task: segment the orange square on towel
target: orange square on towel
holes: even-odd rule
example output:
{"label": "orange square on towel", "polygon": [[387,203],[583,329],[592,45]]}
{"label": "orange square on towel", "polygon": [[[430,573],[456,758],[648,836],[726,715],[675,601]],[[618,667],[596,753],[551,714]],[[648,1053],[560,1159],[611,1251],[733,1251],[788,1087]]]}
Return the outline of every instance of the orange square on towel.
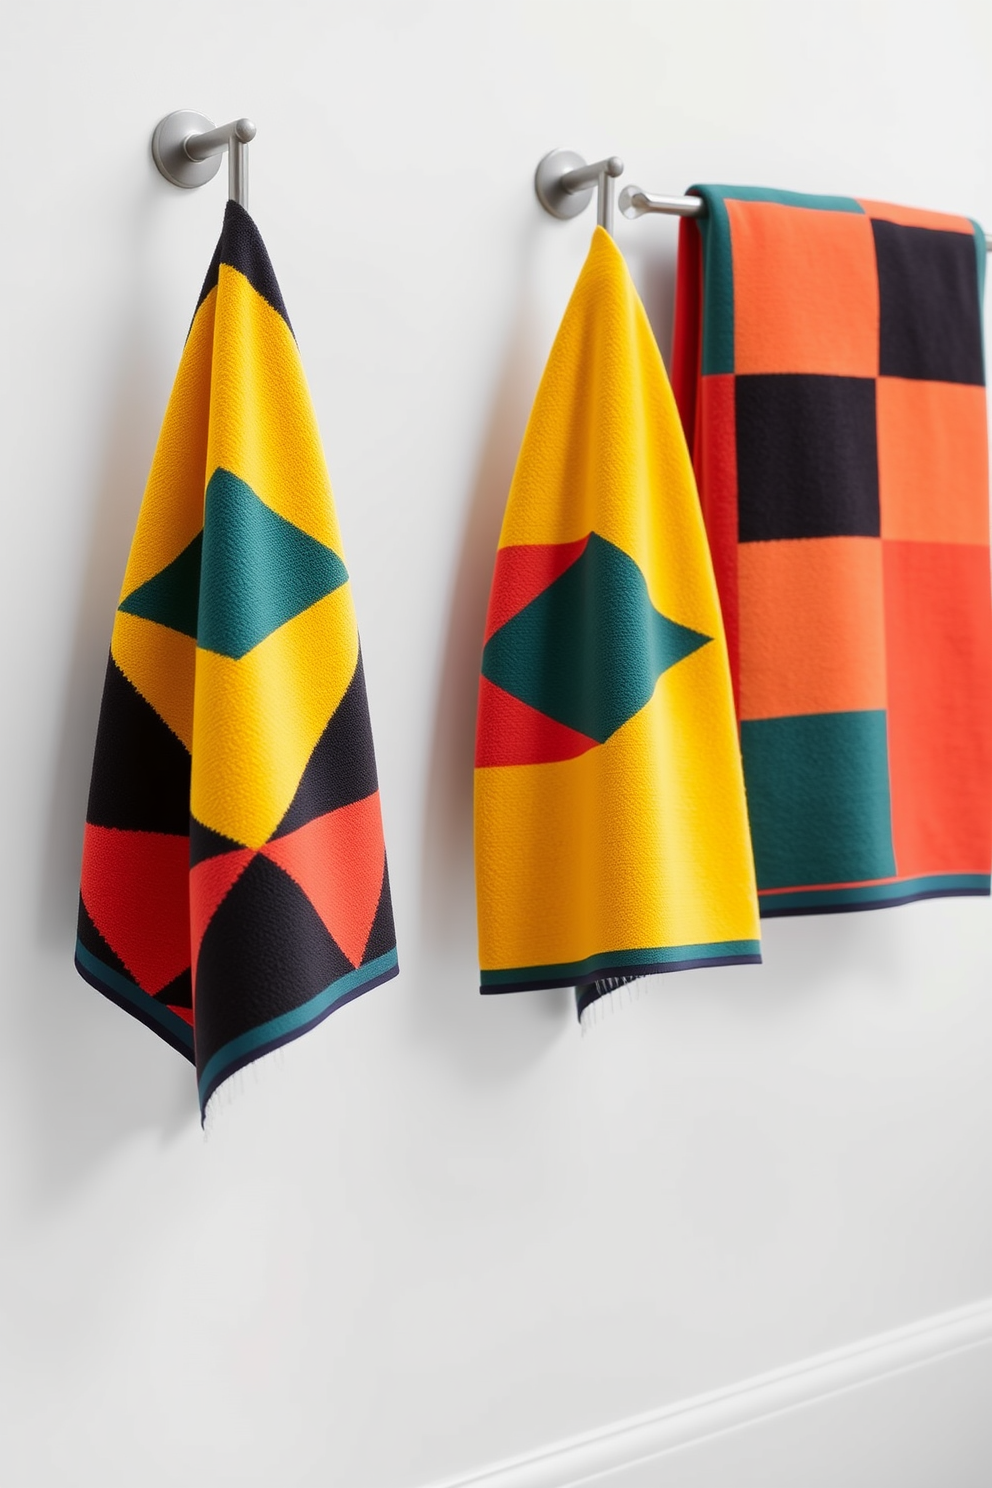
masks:
{"label": "orange square on towel", "polygon": [[861,213],[802,208],[778,204],[727,200],[733,254],[735,369],[737,373],[805,373],[869,378],[877,375],[879,363],[879,293],[874,243],[870,219]]}
{"label": "orange square on towel", "polygon": [[911,541],[988,544],[989,538],[989,504],[986,389],[975,385],[882,377],[878,378],[876,403],[881,531],[883,538]]}
{"label": "orange square on towel", "polygon": [[992,846],[992,613],[988,549],[961,544],[882,541],[888,666],[888,739],[893,839],[897,870],[902,877],[947,873],[988,873]]}
{"label": "orange square on towel", "polygon": [[740,702],[743,721],[802,714],[883,709],[887,706],[881,542],[869,536],[747,542],[738,549],[740,608]]}

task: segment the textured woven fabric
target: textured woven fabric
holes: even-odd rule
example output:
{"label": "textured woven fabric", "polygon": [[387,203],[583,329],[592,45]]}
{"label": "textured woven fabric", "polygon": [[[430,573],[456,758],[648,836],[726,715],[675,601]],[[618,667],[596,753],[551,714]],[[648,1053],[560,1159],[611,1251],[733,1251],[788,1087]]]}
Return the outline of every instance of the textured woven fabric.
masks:
{"label": "textured woven fabric", "polygon": [[576,984],[580,1009],[620,979],[695,966],[760,960],[757,907],[729,673],[718,600],[688,453],[657,345],[620,253],[608,235],[598,228],[542,378],[511,486],[496,559],[481,670],[475,782],[476,867],[482,992],[491,993]]}
{"label": "textured woven fabric", "polygon": [[164,420],[138,520],[115,621],[99,724],[84,842],[76,965],[87,980],[196,1063],[201,1111],[218,1085],[238,1068],[305,1031],[342,1004],[397,973],[397,960],[373,749],[351,588],[316,424],[292,329],[265,248],[248,213],[228,202],[223,231],[198,304]]}
{"label": "textured woven fabric", "polygon": [[990,602],[987,424],[981,310],[986,253],[982,231],[966,219],[851,199],[715,186],[693,188],[707,200],[707,217],[681,225],[673,382],[694,460],[722,604],[738,711],[762,915],[865,908],[943,894],[988,893],[992,831],[992,608]]}

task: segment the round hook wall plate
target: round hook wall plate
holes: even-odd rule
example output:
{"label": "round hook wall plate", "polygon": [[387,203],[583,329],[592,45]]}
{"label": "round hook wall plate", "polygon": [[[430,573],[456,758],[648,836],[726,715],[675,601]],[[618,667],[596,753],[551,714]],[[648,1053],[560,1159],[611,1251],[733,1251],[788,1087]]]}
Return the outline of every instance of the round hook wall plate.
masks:
{"label": "round hook wall plate", "polygon": [[188,189],[199,187],[214,177],[220,168],[221,158],[219,153],[201,161],[194,161],[185,153],[184,142],[192,135],[206,132],[214,128],[213,122],[201,114],[188,110],[177,110],[161,119],[153,133],[151,146],[153,158],[160,173],[174,185]]}
{"label": "round hook wall plate", "polygon": [[547,212],[556,217],[563,219],[571,218],[581,213],[588,204],[595,189],[593,185],[573,193],[565,191],[561,184],[562,177],[566,172],[586,166],[586,161],[576,152],[555,148],[539,161],[535,176],[535,190],[539,200]]}

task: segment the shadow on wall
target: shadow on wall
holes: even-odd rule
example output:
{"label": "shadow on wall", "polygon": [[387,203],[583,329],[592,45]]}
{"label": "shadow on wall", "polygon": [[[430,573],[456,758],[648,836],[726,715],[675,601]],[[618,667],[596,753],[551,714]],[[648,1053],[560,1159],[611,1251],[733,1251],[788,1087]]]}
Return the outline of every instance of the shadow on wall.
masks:
{"label": "shadow on wall", "polygon": [[504,509],[527,419],[540,376],[545,349],[536,346],[528,269],[546,222],[535,205],[534,224],[523,240],[518,280],[521,288],[467,512],[453,586],[440,675],[426,795],[422,856],[420,982],[413,1009],[419,1033],[447,1053],[453,1063],[477,1076],[501,1079],[539,1059],[576,1018],[571,988],[485,998],[479,994],[473,848],[473,776],[478,683],[486,612]]}
{"label": "shadow on wall", "polygon": [[637,233],[636,240],[624,239],[623,250],[630,272],[638,291],[670,378],[674,322],[677,249],[677,225],[673,236],[671,221],[660,222],[650,218],[642,218],[636,225]]}
{"label": "shadow on wall", "polygon": [[148,309],[157,302],[153,253],[158,206],[164,194],[149,161],[144,193],[137,192],[130,238],[119,257],[131,276],[121,286],[128,305],[120,318],[125,328],[118,356],[119,385],[107,420],[104,467],[97,480],[88,553],[81,554],[78,608],[67,675],[38,892],[37,936],[43,955],[53,966],[43,984],[25,986],[25,1047],[33,1068],[25,1074],[34,1097],[30,1130],[35,1149],[32,1170],[38,1204],[54,1202],[120,1143],[141,1129],[156,1128],[167,1141],[196,1117],[195,1083],[189,1063],[82,981],[73,968],[81,845],[94,742],[113,615],[134,526],[162,415],[160,363]]}

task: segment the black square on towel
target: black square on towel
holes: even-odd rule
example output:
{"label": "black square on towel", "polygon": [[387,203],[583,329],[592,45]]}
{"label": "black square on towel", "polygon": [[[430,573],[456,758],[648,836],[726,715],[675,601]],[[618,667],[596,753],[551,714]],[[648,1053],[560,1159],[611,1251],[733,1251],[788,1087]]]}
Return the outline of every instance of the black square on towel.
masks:
{"label": "black square on towel", "polygon": [[875,379],[820,375],[764,374],[736,376],[736,406],[739,538],[740,542],[853,535],[876,536],[880,535]]}
{"label": "black square on towel", "polygon": [[878,269],[880,301],[880,374],[890,377],[984,385],[976,247],[971,234],[872,221]]}

